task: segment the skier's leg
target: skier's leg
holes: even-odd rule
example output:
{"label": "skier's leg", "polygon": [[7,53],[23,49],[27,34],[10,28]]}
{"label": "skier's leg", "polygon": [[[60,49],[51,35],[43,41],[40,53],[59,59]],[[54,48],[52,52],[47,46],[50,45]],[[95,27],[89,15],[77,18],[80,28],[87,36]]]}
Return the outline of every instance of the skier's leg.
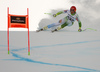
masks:
{"label": "skier's leg", "polygon": [[66,22],[65,18],[64,18],[60,20],[56,23],[53,23],[44,27],[39,30],[37,30],[37,32],[45,30],[49,28],[61,25],[65,23]]}
{"label": "skier's leg", "polygon": [[68,26],[68,22],[67,21],[69,20],[63,19],[66,20],[66,21],[63,21],[63,24],[59,27],[57,27],[57,30],[59,30],[67,26]]}
{"label": "skier's leg", "polygon": [[64,18],[60,20],[56,23],[53,23],[42,28],[45,30],[49,28],[61,25],[64,23],[65,23],[65,19]]}
{"label": "skier's leg", "polygon": [[53,23],[46,26],[38,30],[37,31],[37,32],[41,31],[46,30],[49,28],[57,26],[61,24],[62,23],[56,22],[58,23]]}
{"label": "skier's leg", "polygon": [[67,26],[69,26],[69,27],[73,25],[73,24],[70,20],[66,20],[66,22],[61,25],[61,26],[56,29],[59,30]]}
{"label": "skier's leg", "polygon": [[46,26],[36,31],[37,32],[41,31],[46,30],[49,28],[54,27],[60,25],[60,23],[58,21],[57,23],[53,23]]}
{"label": "skier's leg", "polygon": [[71,21],[67,20],[66,22],[61,25],[62,26],[56,27],[58,28],[52,31],[52,32],[57,31],[64,28],[64,27],[68,26],[72,26],[73,24]]}
{"label": "skier's leg", "polygon": [[47,26],[49,28],[61,25],[61,23],[59,22],[55,23],[53,23]]}
{"label": "skier's leg", "polygon": [[58,29],[54,29],[57,31],[64,28],[65,27],[69,25],[65,22],[65,23],[58,27],[56,28]]}
{"label": "skier's leg", "polygon": [[53,30],[52,31],[52,32],[57,31],[63,28],[68,25],[67,23],[68,19],[65,18],[67,17],[64,18],[60,20],[59,21],[59,22],[61,26],[57,27],[57,29]]}
{"label": "skier's leg", "polygon": [[51,24],[50,24],[42,28],[41,31],[43,30],[47,30],[49,28],[60,25],[60,23],[53,23]]}

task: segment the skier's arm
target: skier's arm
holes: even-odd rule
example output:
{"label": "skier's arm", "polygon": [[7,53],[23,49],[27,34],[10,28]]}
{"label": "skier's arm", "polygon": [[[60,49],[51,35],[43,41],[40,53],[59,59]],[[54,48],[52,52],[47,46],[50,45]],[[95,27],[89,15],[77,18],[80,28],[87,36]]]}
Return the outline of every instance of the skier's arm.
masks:
{"label": "skier's arm", "polygon": [[56,17],[58,15],[65,13],[67,13],[68,10],[63,10],[65,11],[60,11],[52,16]]}
{"label": "skier's arm", "polygon": [[79,24],[79,28],[80,30],[82,25],[81,22],[77,23]]}
{"label": "skier's arm", "polygon": [[83,31],[81,29],[82,25],[78,15],[77,14],[76,20],[78,21],[79,27],[78,31],[81,32],[79,31]]}
{"label": "skier's arm", "polygon": [[55,14],[57,15],[64,14],[62,13],[67,13],[68,10],[63,10],[65,11],[60,11],[57,13]]}
{"label": "skier's arm", "polygon": [[81,32],[82,31],[81,26],[82,26],[81,22],[78,22],[79,26],[79,27],[78,31]]}

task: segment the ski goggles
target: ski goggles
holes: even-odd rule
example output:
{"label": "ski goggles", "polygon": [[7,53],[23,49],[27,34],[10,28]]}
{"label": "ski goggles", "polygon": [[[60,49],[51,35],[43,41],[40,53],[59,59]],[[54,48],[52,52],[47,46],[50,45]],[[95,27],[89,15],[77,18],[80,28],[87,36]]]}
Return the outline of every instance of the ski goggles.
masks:
{"label": "ski goggles", "polygon": [[75,10],[74,9],[70,9],[70,11],[74,11],[75,13]]}

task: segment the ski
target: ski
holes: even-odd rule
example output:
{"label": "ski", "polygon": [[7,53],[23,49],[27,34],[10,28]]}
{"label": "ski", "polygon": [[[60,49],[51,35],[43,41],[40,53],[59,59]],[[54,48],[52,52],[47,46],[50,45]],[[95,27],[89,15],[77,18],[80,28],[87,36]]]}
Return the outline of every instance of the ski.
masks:
{"label": "ski", "polygon": [[[87,29],[82,30],[82,32],[88,30],[98,31],[95,29],[89,28],[85,28]],[[44,30],[42,29],[38,29],[40,30],[36,30],[36,32],[39,32]],[[52,33],[59,30],[55,29],[51,31]]]}
{"label": "ski", "polygon": [[42,29],[38,29],[40,30],[36,30],[36,32],[39,32],[44,30]]}
{"label": "ski", "polygon": [[51,31],[52,33],[58,30],[56,29]]}

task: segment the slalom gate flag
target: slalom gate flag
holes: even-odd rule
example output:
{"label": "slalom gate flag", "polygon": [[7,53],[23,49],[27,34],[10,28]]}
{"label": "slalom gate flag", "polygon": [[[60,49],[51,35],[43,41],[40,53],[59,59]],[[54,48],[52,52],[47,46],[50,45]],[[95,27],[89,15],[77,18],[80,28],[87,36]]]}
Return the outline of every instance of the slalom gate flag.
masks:
{"label": "slalom gate flag", "polygon": [[9,14],[9,7],[7,8],[8,20],[8,28],[7,26],[8,30],[7,28],[8,33],[7,31],[8,39],[8,55],[10,53],[9,48],[9,28],[27,28],[28,30],[28,55],[30,55],[30,47],[29,34],[29,9],[27,7],[27,15],[17,15]]}
{"label": "slalom gate flag", "polygon": [[28,28],[28,22],[27,24],[28,20],[27,17],[29,16],[25,15],[27,16],[14,15],[10,15],[9,13],[8,17],[9,21],[8,22],[8,27],[11,28]]}

